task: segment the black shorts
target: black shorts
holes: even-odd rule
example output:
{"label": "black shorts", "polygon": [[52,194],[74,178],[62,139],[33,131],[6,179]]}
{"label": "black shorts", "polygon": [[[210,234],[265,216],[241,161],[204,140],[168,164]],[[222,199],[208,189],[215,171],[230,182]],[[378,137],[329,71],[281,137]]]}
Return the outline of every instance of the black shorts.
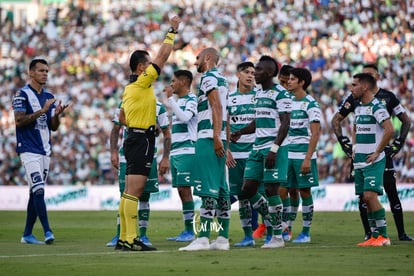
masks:
{"label": "black shorts", "polygon": [[154,156],[155,140],[155,129],[156,128],[152,127],[147,130],[139,129],[129,128],[127,137],[124,141],[123,148],[124,146],[124,152],[127,164],[126,175],[142,175],[149,176]]}

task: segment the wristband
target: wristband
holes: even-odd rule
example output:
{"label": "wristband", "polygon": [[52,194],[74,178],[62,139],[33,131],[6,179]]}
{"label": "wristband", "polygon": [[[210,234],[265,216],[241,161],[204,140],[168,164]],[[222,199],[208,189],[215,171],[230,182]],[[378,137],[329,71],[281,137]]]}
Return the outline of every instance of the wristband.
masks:
{"label": "wristband", "polygon": [[352,147],[352,151],[355,151],[356,147],[356,145],[353,145]]}
{"label": "wristband", "polygon": [[174,43],[175,33],[168,32],[170,33],[166,33],[168,34],[166,35],[164,40],[163,43],[171,45],[175,44]]}
{"label": "wristband", "polygon": [[279,145],[278,145],[274,143],[271,145],[270,151],[274,153],[277,153],[279,148]]}

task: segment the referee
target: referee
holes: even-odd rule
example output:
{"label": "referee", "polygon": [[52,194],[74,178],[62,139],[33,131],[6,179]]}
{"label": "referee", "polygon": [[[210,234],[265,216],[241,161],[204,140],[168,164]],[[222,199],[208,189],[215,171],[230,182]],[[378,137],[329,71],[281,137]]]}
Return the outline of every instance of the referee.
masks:
{"label": "referee", "polygon": [[156,250],[155,248],[144,245],[137,237],[137,217],[138,199],[142,194],[148,177],[150,172],[154,154],[155,140],[156,110],[156,98],[152,84],[157,79],[173,48],[174,40],[176,34],[180,23],[180,17],[174,16],[170,21],[170,27],[161,47],[157,55],[152,62],[148,52],[143,50],[137,50],[133,52],[130,58],[130,68],[132,72],[129,83],[124,90],[120,112],[120,122],[126,126],[128,131],[128,135],[123,144],[127,164],[126,179],[126,186],[119,205],[120,223],[120,237],[117,245],[123,245],[123,250],[128,251],[140,251]]}

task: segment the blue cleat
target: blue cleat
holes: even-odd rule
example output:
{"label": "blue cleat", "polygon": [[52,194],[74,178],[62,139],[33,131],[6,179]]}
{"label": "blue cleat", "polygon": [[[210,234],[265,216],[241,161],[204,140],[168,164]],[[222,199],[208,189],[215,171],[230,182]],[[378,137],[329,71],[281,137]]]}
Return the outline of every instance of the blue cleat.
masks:
{"label": "blue cleat", "polygon": [[309,243],[311,240],[310,236],[311,235],[307,234],[301,232],[297,238],[292,241],[292,243]]}
{"label": "blue cleat", "polygon": [[267,234],[265,239],[264,240],[264,244],[265,244],[269,243],[272,239],[273,235],[271,234]]}
{"label": "blue cleat", "polygon": [[106,244],[107,247],[115,247],[119,238],[118,236],[115,236],[111,239],[112,240],[107,243]]}
{"label": "blue cleat", "polygon": [[194,240],[195,238],[195,237],[194,233],[188,231],[184,231],[176,237],[175,241],[178,242],[190,242]]}
{"label": "blue cleat", "polygon": [[147,236],[140,236],[139,238],[139,242],[140,240],[144,245],[148,246],[152,246],[152,244],[149,240]]}
{"label": "blue cleat", "polygon": [[31,235],[25,236],[24,235],[21,239],[21,243],[26,244],[45,244],[44,242],[37,240],[37,239],[32,233]]}
{"label": "blue cleat", "polygon": [[51,231],[47,231],[45,234],[45,243],[48,244],[53,244],[53,243],[55,239],[55,238],[52,232]]}
{"label": "blue cleat", "polygon": [[255,241],[254,241],[253,237],[251,237],[245,236],[245,238],[240,242],[233,245],[236,247],[248,247],[253,246],[255,245]]}

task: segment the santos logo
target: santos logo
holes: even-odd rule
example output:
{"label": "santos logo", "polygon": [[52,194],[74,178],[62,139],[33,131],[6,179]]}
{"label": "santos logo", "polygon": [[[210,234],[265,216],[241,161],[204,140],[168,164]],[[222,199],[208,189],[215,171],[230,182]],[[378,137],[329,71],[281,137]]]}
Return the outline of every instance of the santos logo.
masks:
{"label": "santos logo", "polygon": [[202,231],[204,232],[208,229],[212,232],[218,232],[224,229],[221,223],[217,222],[214,221],[209,223],[208,221],[201,223],[200,216],[196,214],[195,214],[193,218],[193,230],[195,234],[196,235]]}

